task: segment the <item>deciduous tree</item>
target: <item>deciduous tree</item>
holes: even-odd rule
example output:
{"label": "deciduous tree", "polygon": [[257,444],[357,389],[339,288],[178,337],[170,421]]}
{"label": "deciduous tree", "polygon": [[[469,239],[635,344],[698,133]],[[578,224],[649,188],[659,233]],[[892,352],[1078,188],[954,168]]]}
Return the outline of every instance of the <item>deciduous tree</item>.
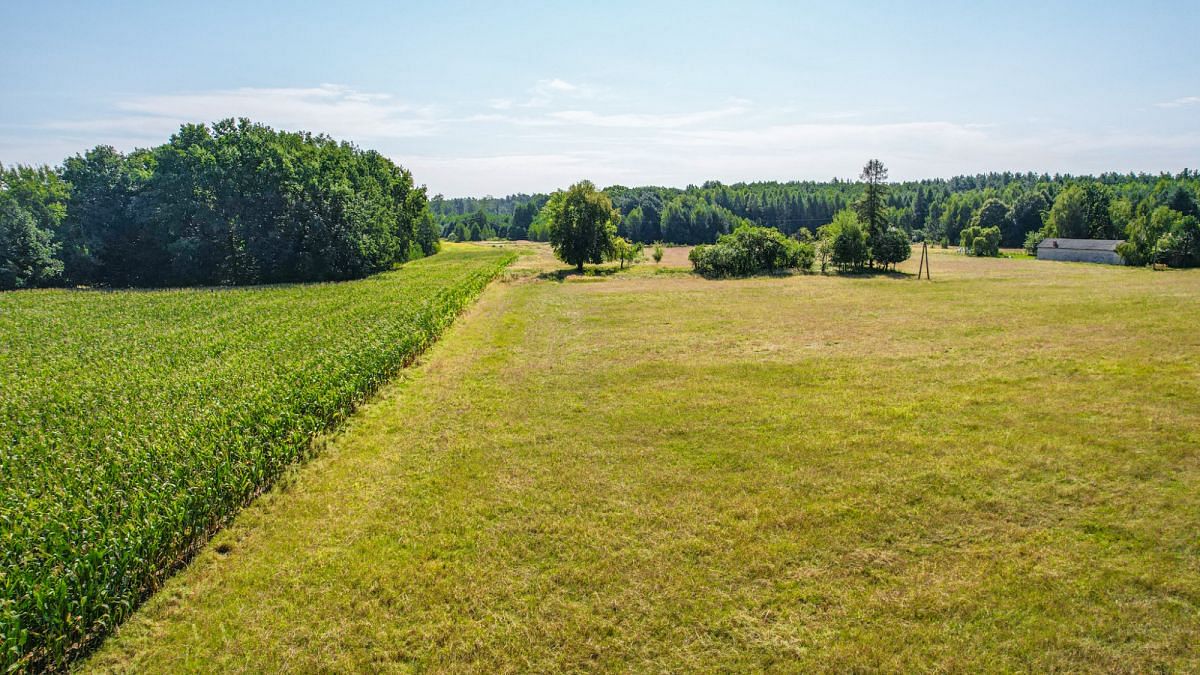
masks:
{"label": "deciduous tree", "polygon": [[549,240],[554,251],[561,260],[576,267],[582,273],[584,263],[598,264],[611,254],[619,213],[614,209],[608,196],[598,191],[591,182],[585,180],[553,195],[546,206],[549,218]]}

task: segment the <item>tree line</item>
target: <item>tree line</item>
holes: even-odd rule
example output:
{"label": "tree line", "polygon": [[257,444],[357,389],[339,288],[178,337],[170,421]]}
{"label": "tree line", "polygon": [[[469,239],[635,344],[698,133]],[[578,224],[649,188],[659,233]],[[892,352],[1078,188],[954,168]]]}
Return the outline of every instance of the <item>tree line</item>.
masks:
{"label": "tree line", "polygon": [[[815,236],[807,229],[800,229],[793,238],[777,229],[753,224],[747,219],[734,216],[736,225],[730,230],[717,232],[715,244],[700,243],[691,250],[689,257],[697,273],[709,277],[741,276],[792,269],[810,271],[819,254],[823,273],[831,262],[844,270],[860,270],[865,267],[887,269],[911,257],[910,235],[888,222],[886,202],[888,197],[887,170],[881,161],[873,159],[866,164],[860,176],[863,186],[861,194],[853,206],[835,213],[832,223],[819,227]],[[627,223],[607,192],[597,190],[590,181],[582,181],[551,195],[541,213],[548,223],[549,242],[556,255],[582,273],[586,262],[596,264],[609,260],[619,260],[622,266],[640,257],[643,245],[620,235],[620,226]],[[662,245],[655,244],[655,260],[662,258]],[[712,214],[717,209],[698,207],[697,212]]]}
{"label": "tree line", "polygon": [[[970,253],[995,256],[1001,248],[1029,246],[1046,237],[1126,239],[1122,254],[1133,264],[1164,260],[1180,266],[1200,264],[1200,235],[1195,234],[1200,174],[1187,169],[1177,174],[1105,174],[1094,176],[1004,173],[888,183],[887,190],[875,206],[876,220],[869,224],[877,233],[893,228],[906,234],[911,240],[962,246]],[[771,227],[793,237],[816,236],[821,227],[835,223],[835,215],[851,209],[856,212],[869,183],[849,180],[739,183],[728,185],[715,181],[685,188],[611,186],[603,190],[621,216],[616,233],[637,243],[708,244],[746,224]],[[540,211],[547,195],[516,195],[506,198],[440,200],[453,205],[454,213],[438,212],[443,235],[449,238],[478,237],[490,233],[500,238],[546,240],[545,220]],[[522,216],[517,227],[516,212],[523,206],[533,212]],[[464,221],[471,221],[474,227],[457,228]]]}
{"label": "tree line", "polygon": [[378,153],[320,135],[278,131],[245,119],[228,119],[210,125],[186,124],[163,145],[124,154],[104,145],[67,159],[60,167],[0,167],[0,288],[71,285],[136,286],[140,287],[239,284],[337,280],[361,277],[437,251],[440,233],[422,187],[416,186],[410,173]]}

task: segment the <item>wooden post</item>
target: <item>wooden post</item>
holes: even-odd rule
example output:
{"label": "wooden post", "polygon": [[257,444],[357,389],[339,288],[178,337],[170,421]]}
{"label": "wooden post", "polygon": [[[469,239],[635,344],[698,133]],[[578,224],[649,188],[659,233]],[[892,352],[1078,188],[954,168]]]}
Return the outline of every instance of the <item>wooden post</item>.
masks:
{"label": "wooden post", "polygon": [[929,260],[927,250],[927,242],[923,241],[922,244],[922,250],[918,273],[918,280],[920,280],[923,271],[927,280],[931,280],[929,265]]}

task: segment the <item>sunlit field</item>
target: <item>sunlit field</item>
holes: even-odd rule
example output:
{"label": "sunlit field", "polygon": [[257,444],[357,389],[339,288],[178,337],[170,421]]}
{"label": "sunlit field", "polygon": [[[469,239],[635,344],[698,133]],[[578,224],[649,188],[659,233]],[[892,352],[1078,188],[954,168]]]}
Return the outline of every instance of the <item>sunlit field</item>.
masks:
{"label": "sunlit field", "polygon": [[428,346],[509,260],[510,253],[455,245],[445,252],[361,281],[218,289],[143,291],[38,290],[0,293],[0,649],[0,665],[36,669],[64,664],[117,624],[234,511],[268,485],[291,463],[312,453],[312,436],[335,425],[372,391]]}
{"label": "sunlit field", "polygon": [[687,259],[683,248],[626,272],[560,278],[542,246],[525,245],[524,255],[424,357],[357,414],[319,457],[246,509],[84,665],[97,671],[438,670],[519,672],[587,669],[665,671],[1029,670],[1184,671],[1200,669],[1200,490],[1200,273],[969,257],[933,250],[933,281],[915,281],[916,256],[900,267],[911,274],[765,277],[723,282],[659,271]]}

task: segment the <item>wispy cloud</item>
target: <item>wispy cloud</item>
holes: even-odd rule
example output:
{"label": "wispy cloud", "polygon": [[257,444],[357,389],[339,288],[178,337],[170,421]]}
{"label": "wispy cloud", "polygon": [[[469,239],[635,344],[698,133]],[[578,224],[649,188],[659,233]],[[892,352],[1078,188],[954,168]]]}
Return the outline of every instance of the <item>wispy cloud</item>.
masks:
{"label": "wispy cloud", "polygon": [[[537,81],[514,96],[449,109],[400,100],[392,95],[334,84],[295,88],[242,88],[125,97],[92,119],[52,121],[22,128],[0,128],[0,158],[7,161],[50,162],[102,142],[124,149],[161,143],[183,123],[245,116],[281,129],[318,131],[380,150],[413,170],[416,178],[436,192],[452,195],[551,190],[585,177],[601,183],[684,185],[714,178],[724,181],[853,177],[867,157],[882,157],[896,179],[941,176],[996,170],[1029,170],[1072,173],[1183,168],[1200,155],[1200,132],[1160,129],[1056,129],[1050,121],[1014,126],[980,120],[908,119],[904,110],[815,112],[802,105],[779,107],[733,98],[664,110],[664,105],[553,77]],[[1200,104],[1199,95],[1161,103],[1163,109]]]}
{"label": "wispy cloud", "polygon": [[1162,108],[1176,108],[1199,104],[1200,104],[1200,96],[1186,96],[1169,101],[1157,103],[1156,106]]}
{"label": "wispy cloud", "polygon": [[527,97],[519,101],[513,98],[494,98],[489,101],[489,107],[498,110],[509,110],[515,108],[544,108],[559,100],[568,99],[588,99],[597,96],[599,90],[588,85],[574,84],[558,78],[540,79],[526,91]]}
{"label": "wispy cloud", "polygon": [[358,91],[341,85],[326,84],[307,88],[250,88],[138,96],[118,101],[114,107],[117,114],[92,120],[49,122],[46,128],[71,132],[88,132],[161,142],[165,136],[185,122],[207,122],[230,117],[247,117],[279,128],[314,130],[337,137],[363,140],[428,136],[436,130],[438,122],[431,107],[412,105],[397,101],[387,94]]}
{"label": "wispy cloud", "polygon": [[624,129],[673,129],[687,127],[743,114],[749,109],[745,106],[736,105],[718,109],[686,113],[665,114],[631,113],[604,114],[586,110],[570,110],[548,113],[550,119],[569,124]]}

